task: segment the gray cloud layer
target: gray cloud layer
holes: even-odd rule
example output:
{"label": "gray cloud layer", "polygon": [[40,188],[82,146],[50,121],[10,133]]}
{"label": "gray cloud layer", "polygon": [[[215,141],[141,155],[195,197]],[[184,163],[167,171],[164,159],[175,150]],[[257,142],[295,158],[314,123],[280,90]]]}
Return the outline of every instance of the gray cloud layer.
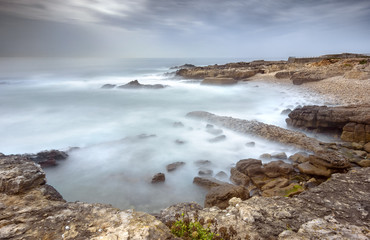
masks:
{"label": "gray cloud layer", "polygon": [[370,52],[369,46],[370,32],[368,25],[370,21],[370,1],[366,0],[347,1],[343,0],[307,0],[303,1],[291,0],[189,0],[185,1],[177,0],[70,0],[0,0],[0,41],[0,55],[72,55],[76,56],[92,55],[111,55],[127,57],[164,56],[176,57],[187,56],[262,56],[313,55],[322,53],[344,51]]}

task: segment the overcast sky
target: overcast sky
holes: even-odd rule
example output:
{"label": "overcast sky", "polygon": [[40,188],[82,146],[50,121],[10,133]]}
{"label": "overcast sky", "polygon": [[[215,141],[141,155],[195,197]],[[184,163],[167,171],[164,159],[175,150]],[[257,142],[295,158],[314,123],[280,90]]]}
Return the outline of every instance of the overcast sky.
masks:
{"label": "overcast sky", "polygon": [[370,53],[370,0],[0,0],[0,56],[64,56],[77,57],[241,57],[264,58],[285,58],[289,56],[312,56],[333,53],[347,52]]}

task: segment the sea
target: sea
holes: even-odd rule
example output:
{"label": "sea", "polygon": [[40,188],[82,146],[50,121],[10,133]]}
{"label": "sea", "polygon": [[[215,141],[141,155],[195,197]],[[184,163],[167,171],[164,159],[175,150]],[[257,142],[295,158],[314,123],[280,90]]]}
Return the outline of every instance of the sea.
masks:
{"label": "sea", "polygon": [[[320,104],[323,100],[289,85],[254,82],[242,82],[232,86],[210,86],[200,85],[200,80],[192,79],[183,79],[175,75],[173,67],[185,64],[193,64],[199,66],[254,60],[246,58],[232,59],[205,58],[187,59],[182,58],[160,59],[153,58],[141,59],[0,58],[0,153],[7,154],[35,153],[45,150],[55,149],[68,151],[69,157],[65,160],[59,162],[58,166],[45,169],[47,182],[58,190],[66,200],[108,204],[121,209],[133,209],[152,213],[176,203],[193,201],[203,205],[206,190],[193,184],[193,178],[199,175],[199,171],[211,170],[212,176],[227,182],[230,170],[240,159],[257,158],[264,153],[286,152],[288,156],[299,150],[293,148],[264,140],[254,136],[244,135],[225,129],[217,135],[208,132],[206,122],[186,118],[187,113],[193,111],[207,111],[219,115],[258,121],[286,128],[285,120],[288,115],[281,114],[282,110],[308,104]],[[168,86],[163,89],[101,89],[104,84],[122,85],[137,79],[142,84],[162,84]],[[159,172],[165,173],[166,181],[161,184],[151,184],[152,177]],[[167,172],[166,166],[175,162],[186,163],[174,171]],[[213,143],[212,139],[222,134],[227,137],[222,141]],[[210,164],[203,166],[198,165],[198,160],[208,160]]]}

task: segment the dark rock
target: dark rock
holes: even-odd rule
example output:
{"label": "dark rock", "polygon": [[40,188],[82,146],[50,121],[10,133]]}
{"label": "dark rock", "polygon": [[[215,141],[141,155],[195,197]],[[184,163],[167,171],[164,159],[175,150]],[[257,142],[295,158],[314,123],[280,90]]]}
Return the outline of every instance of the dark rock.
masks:
{"label": "dark rock", "polygon": [[326,78],[328,78],[327,77],[317,73],[316,71],[304,71],[300,72],[295,72],[295,73],[291,75],[290,79],[291,79],[294,85],[300,85],[304,83],[311,82],[320,81]]}
{"label": "dark rock", "polygon": [[198,175],[203,176],[212,176],[213,174],[213,170],[209,169],[201,169],[200,171],[199,169]]}
{"label": "dark rock", "polygon": [[170,172],[176,170],[177,168],[182,166],[185,165],[185,162],[176,162],[172,163],[166,166],[167,171]]}
{"label": "dark rock", "polygon": [[283,71],[279,71],[281,72],[277,72],[275,75],[276,78],[281,79],[290,78],[290,76],[295,72]]}
{"label": "dark rock", "polygon": [[226,136],[225,135],[222,135],[218,136],[214,138],[207,140],[212,143],[220,142],[226,140]]}
{"label": "dark rock", "polygon": [[196,66],[192,64],[183,64],[185,65],[176,66],[169,68],[172,69],[184,69],[195,68]]}
{"label": "dark rock", "polygon": [[256,175],[263,174],[262,166],[262,162],[261,160],[253,159],[249,158],[251,159],[245,159],[238,161],[238,163],[236,165],[236,170],[246,175],[252,177],[250,176]]}
{"label": "dark rock", "polygon": [[220,181],[214,178],[210,177],[204,178],[206,177],[196,177],[193,179],[193,183],[197,185],[205,188],[210,189],[214,187],[217,187],[221,185],[225,184],[225,182]]}
{"label": "dark rock", "polygon": [[308,161],[308,157],[309,155],[307,153],[303,152],[299,152],[297,153],[296,153],[293,155],[289,157],[289,161],[290,160],[296,163],[302,163]]}
{"label": "dark rock", "polygon": [[270,156],[273,158],[282,159],[283,160],[287,159],[287,156],[285,152],[280,152],[282,153],[275,153]]}
{"label": "dark rock", "polygon": [[203,166],[201,167],[205,166],[209,166],[213,163],[209,160],[198,160],[193,163],[198,166]]}
{"label": "dark rock", "polygon": [[226,209],[229,205],[229,200],[234,197],[241,198],[239,199],[245,200],[249,198],[249,194],[245,188],[241,186],[237,186],[229,184],[225,184],[220,186],[212,188],[211,189],[207,194],[206,197],[204,204],[205,207],[209,207],[216,206],[222,209]]}
{"label": "dark rock", "polygon": [[206,129],[210,129],[214,128],[214,125],[208,124],[206,125]]}
{"label": "dark rock", "polygon": [[283,110],[281,113],[281,115],[287,115],[292,112],[292,110],[288,108],[288,109]]}
{"label": "dark rock", "polygon": [[106,84],[101,87],[103,89],[111,89],[116,87],[116,85],[110,84]]}
{"label": "dark rock", "polygon": [[150,85],[148,84],[141,84],[137,81],[139,80],[134,80],[124,85],[118,86],[118,88],[123,89],[139,89],[143,88],[148,89],[161,89],[166,87],[166,86],[159,84]]}
{"label": "dark rock", "polygon": [[65,201],[60,193],[53,187],[47,184],[43,185],[41,189],[40,189],[42,193],[45,197],[47,199],[53,201]]}
{"label": "dark rock", "polygon": [[309,162],[305,162],[298,165],[298,170],[299,168],[300,172],[305,174],[319,176],[330,177],[331,173],[332,172],[328,169],[322,166],[320,167],[318,167],[314,165]]}
{"label": "dark rock", "polygon": [[176,142],[175,143],[179,145],[182,145],[186,143],[186,142],[178,139],[174,141]]}
{"label": "dark rock", "polygon": [[160,183],[165,182],[165,174],[163,173],[156,173],[158,174],[154,175],[151,181],[151,183]]}
{"label": "dark rock", "polygon": [[57,161],[62,160],[64,160],[68,158],[68,154],[65,152],[57,150],[51,150],[49,151],[44,151],[40,152],[35,155],[24,155],[26,156],[31,160],[41,165],[41,167],[50,167],[55,166],[57,165]]}
{"label": "dark rock", "polygon": [[250,147],[254,147],[255,146],[255,142],[247,142],[245,145],[245,146]]}

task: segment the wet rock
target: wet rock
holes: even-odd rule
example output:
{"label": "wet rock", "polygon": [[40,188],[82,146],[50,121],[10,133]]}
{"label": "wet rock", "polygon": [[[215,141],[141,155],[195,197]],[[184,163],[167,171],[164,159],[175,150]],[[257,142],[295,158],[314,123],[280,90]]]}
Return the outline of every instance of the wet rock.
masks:
{"label": "wet rock", "polygon": [[243,200],[249,198],[249,194],[244,187],[240,186],[237,186],[229,184],[225,184],[220,186],[212,188],[211,189],[207,194],[206,197],[204,204],[205,207],[209,207],[216,206],[220,208],[220,209],[224,209],[228,207],[229,205],[229,200],[234,197],[239,198]]}
{"label": "wet rock", "polygon": [[112,89],[116,87],[116,85],[112,84],[105,84],[100,88],[105,89]]}
{"label": "wet rock", "polygon": [[[290,185],[286,186],[276,186],[274,187],[263,191],[262,196],[267,197],[277,196],[284,197],[291,197],[298,194],[302,193],[304,190],[304,188],[298,184],[292,183]],[[285,182],[282,182],[281,185],[285,184]],[[265,187],[267,185],[266,183]]]}
{"label": "wet rock", "polygon": [[292,165],[284,162],[280,160],[281,161],[273,161],[263,166],[264,172],[267,176],[271,178],[275,178],[281,176],[287,176],[291,173],[294,171],[292,170],[294,170]]}
{"label": "wet rock", "polygon": [[212,176],[213,174],[213,170],[209,169],[201,169],[200,171],[199,169],[198,175],[201,176]]}
{"label": "wet rock", "polygon": [[332,172],[328,169],[322,166],[320,167],[318,167],[314,165],[309,162],[305,162],[298,165],[298,169],[303,173],[306,174],[319,176],[330,177],[331,173]]}
{"label": "wet rock", "polygon": [[207,133],[209,133],[213,135],[218,135],[223,133],[223,130],[222,129],[208,128],[206,129]]}
{"label": "wet rock", "polygon": [[366,157],[367,156],[367,152],[366,151],[362,151],[356,150],[352,152],[354,153],[354,155],[361,157]]}
{"label": "wet rock", "polygon": [[134,80],[124,85],[118,86],[118,88],[123,89],[161,89],[167,87],[161,84],[153,84],[155,85],[143,84],[139,83],[138,80]]}
{"label": "wet rock", "polygon": [[231,174],[230,179],[233,183],[237,185],[248,186],[250,182],[250,178],[246,175],[242,173],[235,168],[231,168],[230,172]]}
{"label": "wet rock", "polygon": [[179,145],[182,145],[186,143],[185,141],[177,139],[176,141],[175,139],[175,143]]}
{"label": "wet rock", "polygon": [[203,167],[206,166],[209,166],[213,163],[209,160],[198,160],[193,163],[197,166]]}
{"label": "wet rock", "polygon": [[240,172],[250,177],[257,175],[264,174],[264,172],[262,168],[262,162],[261,160],[253,159],[249,158],[251,159],[245,159],[238,161],[238,163],[236,165],[236,169]]}
{"label": "wet rock", "polygon": [[214,188],[212,187],[217,187],[222,185],[226,183],[211,177],[195,177],[193,180],[193,184],[195,184],[202,187],[209,189]]}
{"label": "wet rock", "polygon": [[151,181],[151,183],[158,183],[165,182],[165,174],[163,173],[156,173],[158,174],[154,175]]}
{"label": "wet rock", "polygon": [[218,136],[214,138],[207,140],[211,143],[213,143],[220,142],[226,140],[226,136],[225,135],[222,135]]}
{"label": "wet rock", "polygon": [[171,172],[184,165],[185,165],[185,162],[173,162],[175,163],[168,164],[166,167],[166,168],[168,172]]}
{"label": "wet rock", "polygon": [[364,145],[364,150],[369,153],[370,153],[370,142]]}
{"label": "wet rock", "polygon": [[228,176],[224,171],[221,171],[219,172],[214,176],[218,179],[226,180],[228,177]]}
{"label": "wet rock", "polygon": [[[280,188],[285,187],[289,185],[289,180],[285,178],[277,178],[269,182],[261,187],[261,190],[264,191],[275,188]],[[274,196],[272,195],[274,194],[270,195],[268,196]]]}
{"label": "wet rock", "polygon": [[281,115],[287,115],[292,112],[292,110],[288,108],[289,109],[284,109],[281,113]]}
{"label": "wet rock", "polygon": [[203,85],[232,85],[237,83],[237,80],[235,80],[232,78],[221,78],[207,77],[200,83]]}
{"label": "wet rock", "polygon": [[370,167],[370,159],[366,159],[359,161],[357,164],[362,167]]}
{"label": "wet rock", "polygon": [[158,137],[154,134],[141,134],[137,136],[135,136],[139,139],[145,139]]}
{"label": "wet rock", "polygon": [[174,122],[173,125],[173,127],[177,128],[181,128],[185,126],[184,125],[182,122]]}
{"label": "wet rock", "polygon": [[270,159],[272,158],[271,154],[265,153],[263,154],[262,154],[258,157],[265,160]]}
{"label": "wet rock", "polygon": [[245,145],[245,146],[250,147],[254,147],[255,146],[255,142],[247,142]]}
{"label": "wet rock", "polygon": [[285,152],[280,152],[282,153],[276,153],[271,155],[272,158],[283,159],[283,160],[288,158],[287,157],[287,156]]}
{"label": "wet rock", "polygon": [[296,153],[293,155],[289,157],[289,161],[290,160],[296,163],[302,163],[308,161],[308,157],[309,155],[307,153],[303,152],[299,152],[297,153]]}

